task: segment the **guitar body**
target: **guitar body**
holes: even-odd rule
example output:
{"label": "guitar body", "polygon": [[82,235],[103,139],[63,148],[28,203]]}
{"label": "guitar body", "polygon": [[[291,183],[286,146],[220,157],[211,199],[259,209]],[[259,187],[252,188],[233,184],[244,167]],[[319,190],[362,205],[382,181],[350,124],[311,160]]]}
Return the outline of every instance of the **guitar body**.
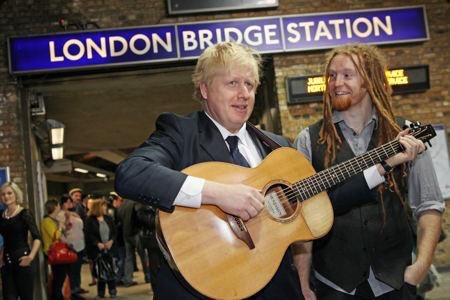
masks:
{"label": "guitar body", "polygon": [[[273,202],[271,208],[267,205],[257,216],[244,223],[254,244],[253,249],[235,234],[227,219],[227,215],[216,206],[203,205],[198,209],[177,206],[172,213],[158,212],[159,226],[173,263],[186,282],[201,294],[213,299],[240,299],[252,296],[264,287],[273,277],[289,245],[296,241],[306,241],[323,237],[330,229],[333,222],[333,210],[326,192],[322,192],[304,201],[293,201],[287,187],[316,173],[310,163],[296,149],[280,148],[269,154],[257,168],[246,168],[227,163],[217,162],[207,162],[194,165],[183,170],[185,174],[224,183],[240,183],[257,188],[266,196],[266,203]],[[279,196],[275,201],[268,201],[268,194]],[[291,205],[286,199],[291,200]],[[284,192],[279,189],[284,188]]]}

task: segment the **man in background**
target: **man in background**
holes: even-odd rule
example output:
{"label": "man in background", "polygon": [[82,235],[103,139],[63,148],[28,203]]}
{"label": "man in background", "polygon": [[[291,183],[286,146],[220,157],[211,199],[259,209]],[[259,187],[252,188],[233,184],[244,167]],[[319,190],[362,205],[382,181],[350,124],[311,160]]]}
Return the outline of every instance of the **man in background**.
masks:
{"label": "man in background", "polygon": [[142,229],[137,217],[137,202],[127,199],[123,199],[123,204],[117,211],[117,215],[122,222],[123,239],[125,247],[124,275],[122,281],[124,287],[132,286],[137,284],[137,282],[133,280],[134,264],[136,260],[136,251],[141,259],[142,270],[144,274],[145,282],[150,283],[150,274],[148,260],[146,253],[143,246],[142,237]]}
{"label": "man in background", "polygon": [[84,222],[85,222],[87,214],[86,213],[86,208],[82,200],[82,190],[79,188],[74,188],[70,190],[69,191],[69,196],[73,203],[73,208],[70,210],[77,213],[83,221]]}
{"label": "man in background", "polygon": [[123,285],[124,271],[124,267],[126,256],[126,250],[124,241],[123,230],[123,220],[119,217],[118,211],[123,204],[124,199],[117,194],[115,191],[109,193],[108,203],[109,202],[108,214],[113,218],[116,229],[116,236],[115,245],[113,249],[113,256],[116,260],[117,267],[116,272],[116,282],[117,286]]}

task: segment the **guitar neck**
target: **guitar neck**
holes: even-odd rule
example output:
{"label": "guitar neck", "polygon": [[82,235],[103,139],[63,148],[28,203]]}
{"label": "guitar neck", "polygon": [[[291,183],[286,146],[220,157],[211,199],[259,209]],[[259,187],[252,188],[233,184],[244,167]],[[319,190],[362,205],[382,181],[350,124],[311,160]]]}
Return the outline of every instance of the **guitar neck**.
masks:
{"label": "guitar neck", "polygon": [[363,154],[319,172],[296,183],[291,187],[293,189],[301,200],[306,200],[319,193],[344,181],[370,167],[402,151],[402,149],[398,140],[393,140],[393,141],[371,150]]}

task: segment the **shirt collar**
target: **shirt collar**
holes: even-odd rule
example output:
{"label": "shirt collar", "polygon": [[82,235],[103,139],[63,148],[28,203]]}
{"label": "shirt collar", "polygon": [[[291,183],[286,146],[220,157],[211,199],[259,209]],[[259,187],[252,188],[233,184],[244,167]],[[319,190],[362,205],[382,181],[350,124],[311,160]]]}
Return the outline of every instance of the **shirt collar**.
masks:
{"label": "shirt collar", "polygon": [[222,125],[214,119],[205,111],[205,113],[210,120],[215,124],[222,136],[225,141],[228,136],[230,136],[234,135],[239,137],[239,141],[245,145],[247,145],[246,140],[248,133],[246,129],[246,123],[244,123],[237,133],[232,133]]}
{"label": "shirt collar", "polygon": [[[342,112],[335,110],[334,110],[332,115],[333,123],[336,124],[342,122],[344,122],[345,123]],[[375,129],[378,125],[378,117],[377,112],[374,105],[373,107],[372,105],[372,114],[370,119],[366,122],[365,127],[373,121],[375,124]]]}

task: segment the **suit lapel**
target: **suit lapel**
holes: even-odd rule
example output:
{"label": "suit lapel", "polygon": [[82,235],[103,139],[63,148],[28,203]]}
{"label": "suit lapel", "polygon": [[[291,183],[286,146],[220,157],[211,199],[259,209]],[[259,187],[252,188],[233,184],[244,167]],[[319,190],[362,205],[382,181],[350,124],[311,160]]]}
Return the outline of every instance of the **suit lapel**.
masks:
{"label": "suit lapel", "polygon": [[232,163],[230,154],[226,145],[219,131],[213,122],[208,118],[204,112],[200,112],[199,115],[198,125],[199,131],[199,140],[201,148],[211,157],[211,160],[216,161],[228,162]]}

